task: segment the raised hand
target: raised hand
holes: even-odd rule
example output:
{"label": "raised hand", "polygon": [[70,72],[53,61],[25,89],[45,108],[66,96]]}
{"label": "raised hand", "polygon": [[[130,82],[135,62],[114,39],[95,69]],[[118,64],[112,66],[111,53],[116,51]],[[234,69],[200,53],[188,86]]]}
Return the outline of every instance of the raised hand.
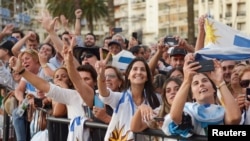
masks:
{"label": "raised hand", "polygon": [[65,16],[66,15],[60,15],[60,21],[62,25],[65,29],[66,26],[67,28],[68,26],[69,21],[68,20]]}
{"label": "raised hand", "polygon": [[41,50],[38,54],[40,64],[43,66],[44,65],[48,62],[49,57],[45,52],[41,52]]}
{"label": "raised hand", "polygon": [[185,57],[185,61],[184,63],[183,70],[185,70],[184,73],[184,81],[189,81],[189,83],[192,79],[193,75],[197,73],[196,70],[202,67],[199,65],[199,62],[194,62],[195,58],[194,60],[194,55],[192,53],[188,53]]}
{"label": "raised hand", "polygon": [[23,68],[20,55],[19,56],[18,58],[17,58],[13,56],[10,58],[9,62],[11,65],[11,66],[15,73],[19,73]]}
{"label": "raised hand", "polygon": [[104,73],[106,65],[106,63],[102,60],[98,61],[95,63],[95,68],[97,72],[98,75],[102,75],[104,78]]}
{"label": "raised hand", "polygon": [[157,51],[162,52],[162,53],[168,50],[169,49],[169,45],[165,44],[164,41],[164,37],[160,38],[160,39],[157,46]]}
{"label": "raised hand", "polygon": [[77,19],[80,19],[82,15],[82,10],[81,9],[77,9],[76,11],[75,9],[75,15]]}
{"label": "raised hand", "polygon": [[5,35],[9,35],[13,32],[14,26],[13,24],[7,24],[2,31],[3,34]]}
{"label": "raised hand", "polygon": [[41,24],[44,29],[48,32],[54,32],[56,22],[58,18],[59,17],[55,17],[53,20],[48,11],[43,11],[42,16],[41,14],[41,19],[38,20]]}
{"label": "raised hand", "polygon": [[198,22],[198,27],[200,31],[205,31],[204,27],[205,23],[205,19],[207,18],[207,15],[201,15],[203,16],[199,17]]}
{"label": "raised hand", "polygon": [[216,84],[214,85],[218,85],[216,86],[220,85],[220,84],[223,80],[224,82],[223,73],[222,67],[219,61],[217,60],[213,60],[214,62],[214,69],[215,67],[214,71],[210,72],[207,72],[208,77]]}

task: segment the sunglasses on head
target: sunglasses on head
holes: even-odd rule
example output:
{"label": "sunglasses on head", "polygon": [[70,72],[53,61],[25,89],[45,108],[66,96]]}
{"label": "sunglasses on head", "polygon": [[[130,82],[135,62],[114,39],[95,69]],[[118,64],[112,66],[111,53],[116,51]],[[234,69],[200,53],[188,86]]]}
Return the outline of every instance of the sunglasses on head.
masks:
{"label": "sunglasses on head", "polygon": [[240,86],[243,88],[247,88],[249,86],[250,82],[250,80],[241,80],[240,82]]}

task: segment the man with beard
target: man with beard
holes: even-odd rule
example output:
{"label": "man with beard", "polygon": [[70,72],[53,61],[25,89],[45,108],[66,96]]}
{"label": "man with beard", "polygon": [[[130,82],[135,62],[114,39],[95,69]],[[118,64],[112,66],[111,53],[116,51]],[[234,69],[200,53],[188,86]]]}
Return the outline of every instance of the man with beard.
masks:
{"label": "man with beard", "polygon": [[221,62],[222,70],[223,68],[223,73],[224,81],[228,84],[230,81],[231,76],[233,69],[236,64],[236,62],[232,60],[224,60]]}
{"label": "man with beard", "polygon": [[87,33],[85,37],[84,43],[85,47],[96,47],[98,46],[95,46],[96,42],[96,36],[92,33]]}

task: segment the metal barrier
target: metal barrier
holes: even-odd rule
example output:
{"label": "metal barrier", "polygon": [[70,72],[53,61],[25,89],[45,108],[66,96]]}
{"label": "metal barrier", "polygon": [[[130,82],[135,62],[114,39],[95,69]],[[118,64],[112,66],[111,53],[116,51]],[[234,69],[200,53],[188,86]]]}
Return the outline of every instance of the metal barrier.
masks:
{"label": "metal barrier", "polygon": [[[150,138],[155,137],[159,137],[163,139],[165,138],[169,138],[176,139],[181,141],[185,140],[185,141],[189,140],[190,141],[205,141],[209,140],[206,138],[208,137],[195,135],[189,138],[184,138],[177,136],[167,136],[160,130],[150,129],[146,129],[146,130],[142,132],[138,132],[134,133],[136,138],[137,135],[145,135],[149,136],[148,140],[151,141],[152,139]],[[52,138],[56,136],[59,137],[61,136],[59,135],[55,135],[53,132],[54,129],[51,128],[53,128],[52,125],[54,123],[66,124],[67,126],[70,122],[70,119],[60,118],[51,117],[47,117],[47,125],[49,137],[49,141],[54,141],[56,140]],[[86,121],[85,124],[86,127],[93,128],[107,129],[108,125],[106,124],[98,123],[96,122]],[[60,139],[60,141],[65,141],[68,139]]]}
{"label": "metal barrier", "polygon": [[[3,117],[4,115],[3,128],[3,136],[2,140],[4,141],[8,141],[9,140],[9,136],[10,122],[10,118],[6,111],[4,109],[4,113]],[[0,84],[0,89],[3,89],[4,91],[4,98],[7,94],[11,89],[4,86]]]}
{"label": "metal barrier", "polygon": [[[51,116],[47,117],[47,126],[49,137],[49,141],[65,141],[67,140],[68,130],[68,126],[70,122],[70,119],[61,118],[49,117]],[[195,141],[205,141],[209,140],[206,138],[208,137],[195,135],[189,138],[182,138],[178,136],[167,136],[160,130],[150,129],[146,129],[146,130],[142,132],[138,132],[134,133],[136,139],[137,134],[138,135],[145,135],[149,136],[148,141],[151,141],[152,136],[153,137],[157,137],[162,138],[162,141],[165,138],[170,138],[179,140],[184,141],[190,140]],[[3,141],[8,141],[9,138],[10,118],[4,109],[4,118],[3,137]],[[85,124],[86,127],[98,129],[107,129],[108,125],[106,124],[98,123],[96,122],[86,121]],[[5,89],[5,94],[7,94],[8,90],[7,88],[1,85],[0,84],[0,89]]]}

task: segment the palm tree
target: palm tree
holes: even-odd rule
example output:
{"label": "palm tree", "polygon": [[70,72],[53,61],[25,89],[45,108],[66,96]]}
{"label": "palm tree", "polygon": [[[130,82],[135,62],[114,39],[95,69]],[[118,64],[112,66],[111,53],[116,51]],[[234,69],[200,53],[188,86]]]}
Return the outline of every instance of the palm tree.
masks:
{"label": "palm tree", "polygon": [[88,23],[89,28],[91,33],[93,33],[93,28],[94,30],[93,23],[95,21],[97,22],[100,18],[108,16],[108,10],[107,10],[108,8],[106,2],[103,0],[83,0],[85,1],[81,3],[81,7],[83,10],[83,15],[86,19]]}
{"label": "palm tree", "polygon": [[187,16],[188,24],[188,42],[194,45],[195,43],[195,36],[194,32],[195,34],[194,19],[194,9],[193,4],[194,6],[194,0],[186,0],[187,4],[187,12],[188,10],[187,14],[188,18]]}
{"label": "palm tree", "polygon": [[109,23],[109,27],[115,27],[115,23],[114,12],[114,0],[107,0],[108,6],[108,16],[107,20],[109,20],[107,22]]}
{"label": "palm tree", "polygon": [[58,16],[62,14],[66,16],[69,20],[70,23],[74,23],[74,19],[75,19],[74,13],[75,9],[80,8],[83,10],[83,19],[84,17],[87,21],[90,32],[93,33],[94,29],[93,22],[96,21],[96,22],[103,17],[107,17],[108,15],[108,10],[107,2],[103,0],[72,0],[61,0],[58,4],[58,0],[48,0],[46,4],[48,9],[52,15],[53,16]]}

